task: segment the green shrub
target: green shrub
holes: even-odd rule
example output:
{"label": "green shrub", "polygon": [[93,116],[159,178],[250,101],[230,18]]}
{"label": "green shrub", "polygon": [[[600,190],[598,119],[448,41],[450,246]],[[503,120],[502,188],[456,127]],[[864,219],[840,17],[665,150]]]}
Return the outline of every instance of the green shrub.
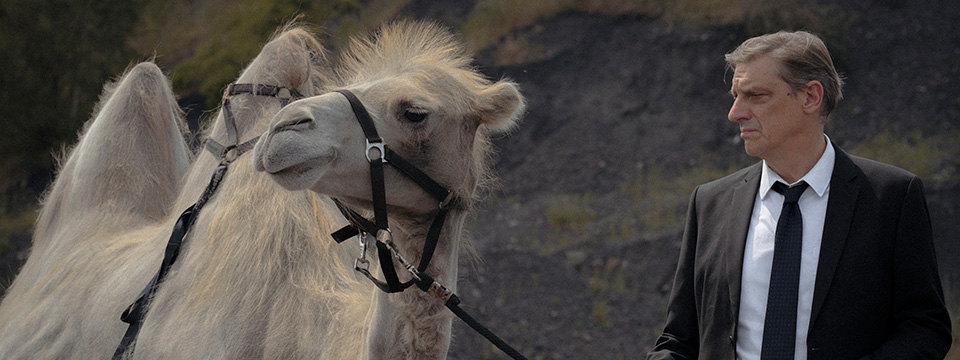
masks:
{"label": "green shrub", "polygon": [[596,216],[589,208],[591,204],[591,197],[587,195],[564,194],[545,200],[543,215],[549,228],[531,235],[525,244],[541,255],[549,255],[567,249],[590,242],[592,237],[589,233],[590,228],[596,221]]}
{"label": "green shrub", "polygon": [[175,88],[179,90],[194,89],[207,100],[206,105],[211,108],[216,106],[225,87],[237,77],[242,68],[258,54],[261,48],[275,30],[299,13],[318,23],[324,23],[346,13],[359,11],[362,7],[358,0],[347,0],[316,2],[305,1],[245,0],[231,6],[227,6],[217,9],[222,15],[218,16],[210,31],[195,48],[195,54],[176,66],[170,74]]}
{"label": "green shrub", "polygon": [[639,177],[625,183],[621,186],[621,191],[633,201],[633,216],[639,219],[638,225],[644,234],[655,235],[677,230],[682,226],[685,216],[685,209],[689,196],[697,185],[719,178],[730,172],[711,165],[703,166],[673,173],[668,171],[661,167],[654,165],[643,169]]}
{"label": "green shrub", "polygon": [[564,195],[549,201],[544,211],[547,222],[554,227],[573,231],[579,234],[583,234],[589,225],[595,221],[596,217],[591,213],[587,207],[588,200],[584,196]]}
{"label": "green shrub", "polygon": [[623,263],[617,258],[610,258],[603,262],[598,262],[593,265],[593,275],[589,278],[588,283],[593,299],[593,304],[591,312],[594,323],[603,328],[608,329],[612,328],[613,324],[609,314],[609,304],[611,296],[625,292],[627,287],[626,286]]}
{"label": "green shrub", "polygon": [[148,54],[154,53],[164,68],[172,68],[170,75],[177,93],[196,92],[205,97],[207,108],[216,108],[223,90],[256,55],[276,29],[299,15],[305,23],[325,25],[325,46],[334,51],[346,45],[349,38],[357,33],[364,33],[395,17],[411,0],[344,0],[322,1],[286,0],[245,0],[241,1],[215,0],[201,2],[184,0],[150,2],[131,42],[138,51]]}
{"label": "green shrub", "polygon": [[14,212],[6,212],[0,213],[0,256],[8,254],[12,249],[12,236],[27,234],[32,231],[36,220],[37,214],[35,207],[32,207]]}
{"label": "green shrub", "polygon": [[956,173],[958,163],[957,158],[960,153],[960,145],[955,140],[959,134],[953,133],[926,134],[916,131],[903,135],[887,128],[872,138],[860,142],[852,151],[856,155],[897,166],[912,172],[924,179],[937,180],[951,176]]}

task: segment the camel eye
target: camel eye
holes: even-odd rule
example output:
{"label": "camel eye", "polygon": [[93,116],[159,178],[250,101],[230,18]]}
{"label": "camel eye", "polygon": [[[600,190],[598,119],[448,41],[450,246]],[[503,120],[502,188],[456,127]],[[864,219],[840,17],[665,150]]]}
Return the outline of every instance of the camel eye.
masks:
{"label": "camel eye", "polygon": [[403,111],[402,117],[405,121],[413,123],[420,123],[424,121],[428,117],[429,113],[424,109],[411,107]]}

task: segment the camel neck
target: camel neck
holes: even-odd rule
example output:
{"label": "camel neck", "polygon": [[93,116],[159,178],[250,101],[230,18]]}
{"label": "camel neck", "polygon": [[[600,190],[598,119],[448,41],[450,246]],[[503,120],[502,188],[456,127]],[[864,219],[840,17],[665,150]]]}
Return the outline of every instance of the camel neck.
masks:
{"label": "camel neck", "polygon": [[[414,287],[399,293],[390,294],[379,291],[375,292],[371,309],[369,314],[370,322],[366,343],[367,359],[390,358],[444,359],[449,347],[452,322],[452,315],[439,300]],[[466,212],[461,210],[451,210],[442,229],[436,251],[425,272],[452,291],[456,291],[456,285],[458,262],[457,252]],[[394,230],[394,240],[400,252],[413,263],[419,262],[425,237],[429,229],[429,222],[408,227],[403,221],[397,221],[399,227]],[[407,274],[404,269],[395,264],[398,273]]]}

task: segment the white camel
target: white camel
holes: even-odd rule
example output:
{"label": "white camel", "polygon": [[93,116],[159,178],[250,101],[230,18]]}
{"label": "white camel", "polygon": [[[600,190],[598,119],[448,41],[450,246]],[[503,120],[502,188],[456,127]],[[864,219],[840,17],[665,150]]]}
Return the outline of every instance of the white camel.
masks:
{"label": "white camel", "polygon": [[[357,40],[334,67],[328,64],[315,37],[295,26],[275,36],[236,81],[285,87],[313,97],[295,102],[280,111],[280,102],[268,96],[233,95],[230,107],[241,142],[265,133],[253,154],[239,156],[185,238],[183,250],[153,298],[132,354],[132,358],[203,358],[444,359],[450,342],[451,316],[439,301],[414,288],[394,295],[383,294],[352,271],[358,248],[333,243],[328,234],[346,223],[326,194],[360,208],[369,208],[370,186],[362,133],[345,98],[329,90],[350,89],[364,102],[386,144],[464,200],[447,217],[436,253],[426,272],[455,291],[458,249],[462,224],[478,188],[488,179],[489,131],[511,128],[523,109],[523,99],[513,82],[487,80],[470,68],[470,60],[449,33],[429,23],[400,23],[384,27],[373,38]],[[0,358],[106,358],[112,354],[127,327],[118,317],[155,273],[178,213],[196,201],[221,159],[204,150],[193,160],[182,137],[183,123],[167,80],[155,65],[146,63],[133,68],[102,96],[100,108],[65,161],[43,204],[30,256],[0,306]],[[419,260],[424,235],[438,204],[412,182],[388,168],[386,182],[391,226],[398,249],[414,263]],[[223,144],[228,136],[222,109],[204,136]],[[310,188],[316,191],[285,191],[277,182],[290,189]]]}

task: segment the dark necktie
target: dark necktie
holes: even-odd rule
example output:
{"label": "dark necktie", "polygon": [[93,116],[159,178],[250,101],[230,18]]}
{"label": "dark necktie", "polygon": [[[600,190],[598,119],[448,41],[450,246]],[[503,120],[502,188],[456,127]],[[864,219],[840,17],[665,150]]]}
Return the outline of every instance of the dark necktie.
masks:
{"label": "dark necktie", "polygon": [[799,281],[802,245],[802,217],[798,201],[808,185],[804,182],[792,187],[776,181],[772,189],[785,196],[782,210],[776,227],[774,253],[765,318],[761,352],[761,360],[793,359],[795,351]]}

